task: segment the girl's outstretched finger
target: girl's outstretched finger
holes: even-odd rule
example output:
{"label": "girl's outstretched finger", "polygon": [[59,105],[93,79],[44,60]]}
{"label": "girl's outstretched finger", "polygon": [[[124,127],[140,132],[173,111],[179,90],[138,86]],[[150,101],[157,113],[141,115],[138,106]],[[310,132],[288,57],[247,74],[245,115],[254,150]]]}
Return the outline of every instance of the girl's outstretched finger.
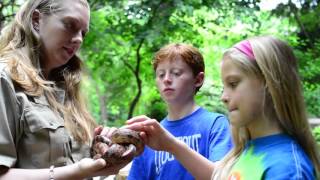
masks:
{"label": "girl's outstretched finger", "polygon": [[125,128],[137,131],[143,131],[144,130],[143,127],[144,129],[143,124],[142,122],[134,122],[136,123],[128,124],[126,125],[121,128]]}
{"label": "girl's outstretched finger", "polygon": [[154,126],[159,127],[160,125],[160,123],[155,119],[149,119],[145,121],[144,120],[143,125],[148,126]]}
{"label": "girl's outstretched finger", "polygon": [[144,132],[140,132],[140,134],[139,134],[142,140],[146,145],[148,142],[147,134]]}
{"label": "girl's outstretched finger", "polygon": [[130,124],[138,122],[142,122],[147,120],[150,119],[150,118],[144,115],[139,115],[141,116],[136,116],[126,121],[126,124]]}

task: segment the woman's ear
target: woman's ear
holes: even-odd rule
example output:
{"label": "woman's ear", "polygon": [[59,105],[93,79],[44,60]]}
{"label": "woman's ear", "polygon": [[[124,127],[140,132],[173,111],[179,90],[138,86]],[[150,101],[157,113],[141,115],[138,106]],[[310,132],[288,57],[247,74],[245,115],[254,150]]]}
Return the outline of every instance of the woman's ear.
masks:
{"label": "woman's ear", "polygon": [[39,32],[40,17],[40,15],[41,15],[39,10],[37,8],[32,14],[32,25],[33,29],[37,32]]}
{"label": "woman's ear", "polygon": [[201,87],[204,81],[204,72],[199,72],[197,76],[195,78],[195,86],[197,87]]}

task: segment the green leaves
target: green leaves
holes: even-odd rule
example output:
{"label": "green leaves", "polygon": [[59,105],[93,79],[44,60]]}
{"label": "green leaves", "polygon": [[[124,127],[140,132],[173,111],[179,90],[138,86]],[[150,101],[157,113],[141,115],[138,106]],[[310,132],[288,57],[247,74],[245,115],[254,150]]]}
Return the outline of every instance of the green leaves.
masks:
{"label": "green leaves", "polygon": [[318,127],[315,127],[312,131],[315,138],[319,145],[320,147],[320,126],[316,126]]}
{"label": "green leaves", "polygon": [[[115,1],[104,1],[96,0],[91,2],[92,7],[90,32],[83,45],[82,56],[90,76],[87,83],[90,90],[89,98],[93,113],[99,122],[120,125],[131,115],[146,114],[161,120],[166,113],[165,105],[162,101],[155,86],[153,70],[151,63],[154,53],[167,43],[176,42],[183,42],[192,44],[200,49],[204,56],[206,67],[206,82],[197,95],[197,103],[210,110],[225,113],[225,109],[220,100],[221,91],[220,72],[219,68],[221,56],[224,51],[238,41],[251,36],[265,34],[271,34],[288,41],[294,48],[299,59],[300,71],[303,81],[307,106],[310,116],[320,116],[319,83],[320,62],[319,57],[319,39],[312,40],[313,46],[309,46],[310,39],[301,36],[301,27],[291,15],[290,10],[294,9],[307,29],[309,34],[319,27],[315,16],[309,15],[318,13],[318,7],[293,8],[292,4],[281,4],[272,12],[259,10],[259,1],[244,1],[233,0],[229,1],[215,0],[205,0],[201,1],[193,0],[155,1],[139,0],[131,1],[127,0]],[[141,82],[140,86],[137,82]]]}

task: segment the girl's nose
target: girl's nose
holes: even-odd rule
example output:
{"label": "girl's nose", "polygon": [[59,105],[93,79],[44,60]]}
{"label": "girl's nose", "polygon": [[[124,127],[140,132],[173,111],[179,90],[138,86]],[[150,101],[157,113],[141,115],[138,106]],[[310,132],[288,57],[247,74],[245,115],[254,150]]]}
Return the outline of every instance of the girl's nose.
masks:
{"label": "girl's nose", "polygon": [[226,104],[229,102],[229,97],[225,91],[223,91],[220,98],[223,103]]}

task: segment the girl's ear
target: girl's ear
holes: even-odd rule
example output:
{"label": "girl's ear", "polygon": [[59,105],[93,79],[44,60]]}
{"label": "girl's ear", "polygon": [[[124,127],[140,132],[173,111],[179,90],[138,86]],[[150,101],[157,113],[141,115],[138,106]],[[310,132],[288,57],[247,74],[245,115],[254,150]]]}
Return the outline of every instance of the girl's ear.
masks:
{"label": "girl's ear", "polygon": [[37,32],[39,32],[40,17],[40,15],[41,15],[39,10],[37,8],[32,14],[32,25],[33,29]]}
{"label": "girl's ear", "polygon": [[204,81],[204,72],[199,72],[197,76],[195,78],[195,86],[197,87],[201,87]]}

